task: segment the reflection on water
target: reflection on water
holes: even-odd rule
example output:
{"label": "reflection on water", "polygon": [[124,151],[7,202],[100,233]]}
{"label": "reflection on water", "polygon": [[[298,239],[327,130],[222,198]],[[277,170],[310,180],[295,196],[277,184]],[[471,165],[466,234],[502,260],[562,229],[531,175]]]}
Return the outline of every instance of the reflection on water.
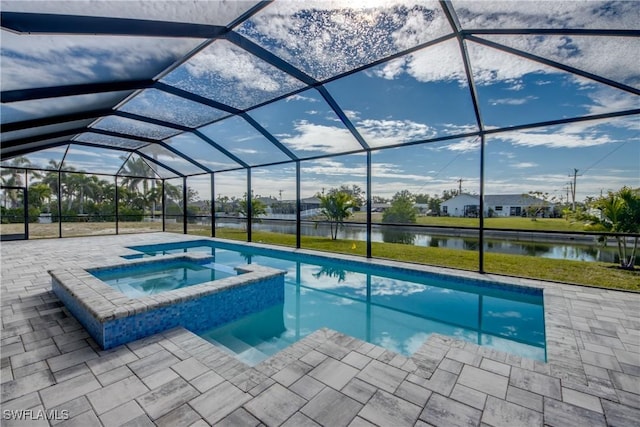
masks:
{"label": "reflection on water", "polygon": [[396,243],[413,245],[416,239],[415,233],[409,232],[405,230],[395,227],[385,226],[381,226],[380,231],[384,243]]}
{"label": "reflection on water", "polygon": [[[618,263],[616,248],[600,246],[596,241],[592,244],[567,242],[558,243],[552,242],[532,242],[529,234],[529,241],[524,241],[506,238],[502,239],[490,238],[485,237],[485,251],[490,252],[558,259],[589,261],[598,261],[610,263]],[[409,231],[400,227],[384,226],[372,230],[372,242],[378,242],[407,244],[419,246],[478,251],[478,239],[473,237],[451,236],[434,234],[429,231]],[[362,241],[366,240],[366,232],[364,227],[346,224],[339,232],[339,238]],[[296,234],[295,224],[285,223],[271,224],[263,223],[253,225],[255,230],[259,230],[287,234]],[[307,236],[329,236],[328,226],[320,224],[316,225],[301,224],[301,234]],[[219,223],[217,227],[234,227],[240,224]]]}
{"label": "reflection on water", "polygon": [[[539,360],[545,360],[544,310],[541,295],[509,291],[502,288],[473,286],[446,278],[407,276],[400,273],[389,276],[376,275],[354,268],[349,270],[329,261],[312,264],[254,254],[250,262],[285,270],[285,303],[265,311],[249,316],[226,326],[200,333],[207,339],[227,347],[247,363],[253,365],[320,328],[330,328],[405,355],[413,354],[432,333],[447,335],[500,350]],[[215,262],[233,266],[247,261],[246,255],[234,251],[215,249]]]}

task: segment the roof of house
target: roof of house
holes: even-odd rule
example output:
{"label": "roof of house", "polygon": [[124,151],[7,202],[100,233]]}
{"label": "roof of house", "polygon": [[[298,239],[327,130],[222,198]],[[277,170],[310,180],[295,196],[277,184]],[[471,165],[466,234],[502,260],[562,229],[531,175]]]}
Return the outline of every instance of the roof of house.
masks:
{"label": "roof of house", "polygon": [[499,206],[503,205],[510,206],[529,206],[535,204],[540,204],[543,200],[533,196],[526,194],[501,194],[499,195],[485,195],[485,204],[495,206]]}
{"label": "roof of house", "polygon": [[[486,205],[495,206],[529,206],[535,204],[540,204],[544,200],[527,194],[499,194],[495,195],[485,195],[484,200]],[[467,198],[471,198],[479,202],[479,196],[465,193],[457,196],[442,203],[446,203],[452,200],[463,197]],[[553,202],[548,204],[553,205]]]}

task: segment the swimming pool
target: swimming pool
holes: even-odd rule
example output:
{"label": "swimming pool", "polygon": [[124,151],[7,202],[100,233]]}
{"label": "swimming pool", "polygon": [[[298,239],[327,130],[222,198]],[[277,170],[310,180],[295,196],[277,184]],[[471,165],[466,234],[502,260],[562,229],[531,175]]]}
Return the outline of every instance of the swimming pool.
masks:
{"label": "swimming pool", "polygon": [[177,259],[167,262],[154,262],[129,266],[122,266],[106,269],[87,270],[94,276],[131,298],[137,298],[161,293],[237,275],[238,271],[226,266],[220,266],[208,260],[195,261],[182,259]]}
{"label": "swimming pool", "polygon": [[284,303],[214,329],[195,331],[207,340],[227,348],[244,361],[252,365],[322,327],[327,327],[405,355],[411,355],[434,332],[540,361],[546,360],[543,295],[540,289],[506,285],[354,261],[205,240],[178,243],[130,247],[146,257],[179,253],[203,252],[215,259],[215,263],[231,267],[241,264],[259,264],[286,271]]}

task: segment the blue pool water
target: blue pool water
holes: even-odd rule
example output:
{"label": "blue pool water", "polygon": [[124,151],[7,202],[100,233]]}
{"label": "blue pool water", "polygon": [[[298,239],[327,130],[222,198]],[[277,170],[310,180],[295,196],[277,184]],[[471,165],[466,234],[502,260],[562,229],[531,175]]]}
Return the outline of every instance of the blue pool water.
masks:
{"label": "blue pool water", "polygon": [[546,357],[542,290],[483,283],[446,276],[435,275],[316,256],[293,254],[284,251],[256,248],[203,240],[171,244],[131,247],[147,256],[186,252],[205,252],[216,259],[214,263],[231,267],[243,264],[255,263],[285,270],[285,303],[212,330],[194,331],[211,342],[224,346],[246,362],[253,365],[320,328],[327,327],[408,356],[418,349],[431,333],[443,334],[525,357],[544,361]]}
{"label": "blue pool water", "polygon": [[187,260],[177,260],[168,262],[152,262],[134,266],[120,266],[116,268],[93,270],[88,270],[91,274],[131,298],[137,298],[204,283],[232,276],[237,275],[233,268],[217,265],[210,260],[200,263]]}

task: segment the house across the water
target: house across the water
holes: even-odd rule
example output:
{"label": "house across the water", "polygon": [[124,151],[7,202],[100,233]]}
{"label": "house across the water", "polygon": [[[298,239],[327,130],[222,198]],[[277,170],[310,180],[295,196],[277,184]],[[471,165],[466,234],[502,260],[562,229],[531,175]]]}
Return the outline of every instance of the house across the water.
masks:
{"label": "house across the water", "polygon": [[[484,195],[484,217],[493,217],[526,216],[530,215],[543,216],[549,216],[555,204],[527,194],[504,194],[500,195]],[[480,200],[478,195],[474,195],[464,193],[447,200],[441,204],[441,215],[460,217],[475,217],[479,216],[480,206]]]}

